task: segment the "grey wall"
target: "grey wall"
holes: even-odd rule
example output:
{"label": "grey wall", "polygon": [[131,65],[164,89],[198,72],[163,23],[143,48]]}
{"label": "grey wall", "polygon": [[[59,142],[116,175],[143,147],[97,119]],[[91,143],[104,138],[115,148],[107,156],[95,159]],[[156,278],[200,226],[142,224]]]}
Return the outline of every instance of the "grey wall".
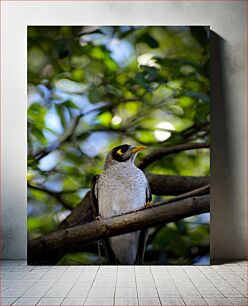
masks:
{"label": "grey wall", "polygon": [[26,25],[59,25],[63,24],[78,25],[136,24],[161,25],[210,25],[212,30],[218,35],[213,35],[212,48],[212,97],[211,188],[211,256],[214,261],[220,260],[245,258],[247,249],[246,238],[247,229],[246,224],[247,213],[246,208],[246,152],[247,144],[246,113],[247,104],[246,61],[246,1],[194,1],[126,2],[85,2],[81,1],[59,2],[22,1],[14,2],[2,1],[2,131],[1,180],[2,187],[1,198],[1,224],[3,231],[3,258],[10,259],[26,258]]}

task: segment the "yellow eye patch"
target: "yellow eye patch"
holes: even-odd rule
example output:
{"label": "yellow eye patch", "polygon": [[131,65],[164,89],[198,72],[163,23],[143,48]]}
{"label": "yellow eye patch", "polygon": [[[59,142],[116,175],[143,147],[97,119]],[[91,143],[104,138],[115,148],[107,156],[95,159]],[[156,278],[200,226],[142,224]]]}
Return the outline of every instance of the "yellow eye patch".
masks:
{"label": "yellow eye patch", "polygon": [[119,149],[116,153],[119,155],[123,155],[124,153],[123,154],[122,149]]}

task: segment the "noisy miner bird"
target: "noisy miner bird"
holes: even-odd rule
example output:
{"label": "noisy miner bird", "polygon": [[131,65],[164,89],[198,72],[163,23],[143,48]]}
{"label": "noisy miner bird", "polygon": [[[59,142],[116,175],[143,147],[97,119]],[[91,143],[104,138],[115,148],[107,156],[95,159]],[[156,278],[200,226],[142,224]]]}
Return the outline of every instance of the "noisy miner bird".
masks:
{"label": "noisy miner bird", "polygon": [[[104,219],[127,213],[135,209],[145,206],[151,206],[152,197],[148,182],[143,172],[135,166],[134,161],[139,151],[145,148],[145,146],[139,146],[124,144],[114,148],[107,154],[103,173],[94,177],[92,182],[91,199],[93,214],[96,219]],[[144,255],[147,233],[147,229],[143,229],[138,231],[117,236],[106,239],[103,242],[104,249],[109,263],[122,264],[128,265],[135,264],[142,264]]]}

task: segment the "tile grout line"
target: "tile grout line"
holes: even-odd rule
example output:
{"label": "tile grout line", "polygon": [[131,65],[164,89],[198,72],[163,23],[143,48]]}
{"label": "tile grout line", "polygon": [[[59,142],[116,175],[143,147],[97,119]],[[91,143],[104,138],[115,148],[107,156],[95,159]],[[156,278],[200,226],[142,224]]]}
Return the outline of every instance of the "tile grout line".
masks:
{"label": "tile grout line", "polygon": [[242,276],[239,275],[239,272],[233,271],[233,273],[234,273],[243,281],[247,283],[247,275],[248,271],[247,270],[245,271],[246,273],[245,281],[242,277]]}
{"label": "tile grout line", "polygon": [[[183,270],[186,274],[190,280],[190,281],[193,285],[194,287],[197,291],[202,299],[207,303],[201,293],[198,289],[197,287],[192,280],[190,276],[187,272],[187,268],[186,271],[184,267],[183,266]],[[184,300],[185,304],[186,306],[186,303]],[[202,271],[201,273],[203,274]]]}
{"label": "tile grout line", "polygon": [[182,296],[181,295],[180,291],[178,289],[178,287],[177,287],[175,282],[170,272],[170,269],[168,269],[168,272],[175,286],[175,287],[177,290],[179,294],[181,299],[182,299],[184,305],[186,305]]}
{"label": "tile grout line", "polygon": [[[75,280],[69,291],[68,291],[66,295],[61,302],[60,305],[62,305],[64,301],[68,296],[68,295],[77,281],[78,280],[85,269],[85,267],[84,265],[82,272],[81,270],[78,276]],[[69,267],[63,272],[66,272],[69,268],[71,266],[67,266]],[[81,306],[83,306],[82,304]]]}
{"label": "tile grout line", "polygon": [[162,304],[162,303],[160,299],[159,293],[157,287],[153,274],[153,272],[151,268],[151,267],[150,265],[150,269],[152,277],[155,287],[158,297],[158,299],[160,303],[161,306]]}
{"label": "tile grout line", "polygon": [[[243,297],[247,297],[239,290],[240,289],[235,287],[229,282],[230,281],[226,279],[220,274],[222,273],[220,273],[217,271],[216,271],[219,276],[228,283],[231,287],[235,289],[241,293]],[[242,279],[241,280],[245,283]],[[246,286],[247,288],[247,283]]]}
{"label": "tile grout line", "polygon": [[93,280],[89,290],[87,294],[85,299],[84,304],[84,306],[86,302],[88,297],[89,297],[89,294],[93,286],[95,281],[100,269],[100,268],[99,264],[97,267],[98,267],[96,272],[95,275],[94,280]]}
{"label": "tile grout line", "polygon": [[116,294],[117,282],[117,278],[119,271],[119,267],[117,264],[117,268],[115,282],[115,287],[114,294],[113,305],[115,305],[115,298]]}
{"label": "tile grout line", "polygon": [[[207,278],[216,289],[220,292],[223,297],[219,297],[221,298],[224,298],[228,300],[229,299],[225,296],[224,295],[211,280],[211,279],[208,278],[207,275],[206,275],[201,271],[199,266],[197,266],[197,269],[203,274],[205,278]],[[205,298],[206,298],[208,297],[203,297],[204,301],[208,304],[206,305],[212,306],[210,305],[209,304]],[[217,273],[214,269],[210,266],[211,269],[216,273]]]}
{"label": "tile grout line", "polygon": [[139,306],[139,301],[138,290],[137,281],[136,270],[136,266],[134,266],[134,270],[135,282],[136,292],[138,304]]}

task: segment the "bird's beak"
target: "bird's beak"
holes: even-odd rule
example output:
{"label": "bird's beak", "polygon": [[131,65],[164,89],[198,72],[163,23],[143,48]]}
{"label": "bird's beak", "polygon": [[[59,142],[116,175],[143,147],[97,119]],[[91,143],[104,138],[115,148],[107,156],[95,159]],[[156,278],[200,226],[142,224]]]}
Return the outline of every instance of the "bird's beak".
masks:
{"label": "bird's beak", "polygon": [[146,146],[135,146],[132,150],[131,148],[131,152],[134,153],[135,153],[146,148]]}

